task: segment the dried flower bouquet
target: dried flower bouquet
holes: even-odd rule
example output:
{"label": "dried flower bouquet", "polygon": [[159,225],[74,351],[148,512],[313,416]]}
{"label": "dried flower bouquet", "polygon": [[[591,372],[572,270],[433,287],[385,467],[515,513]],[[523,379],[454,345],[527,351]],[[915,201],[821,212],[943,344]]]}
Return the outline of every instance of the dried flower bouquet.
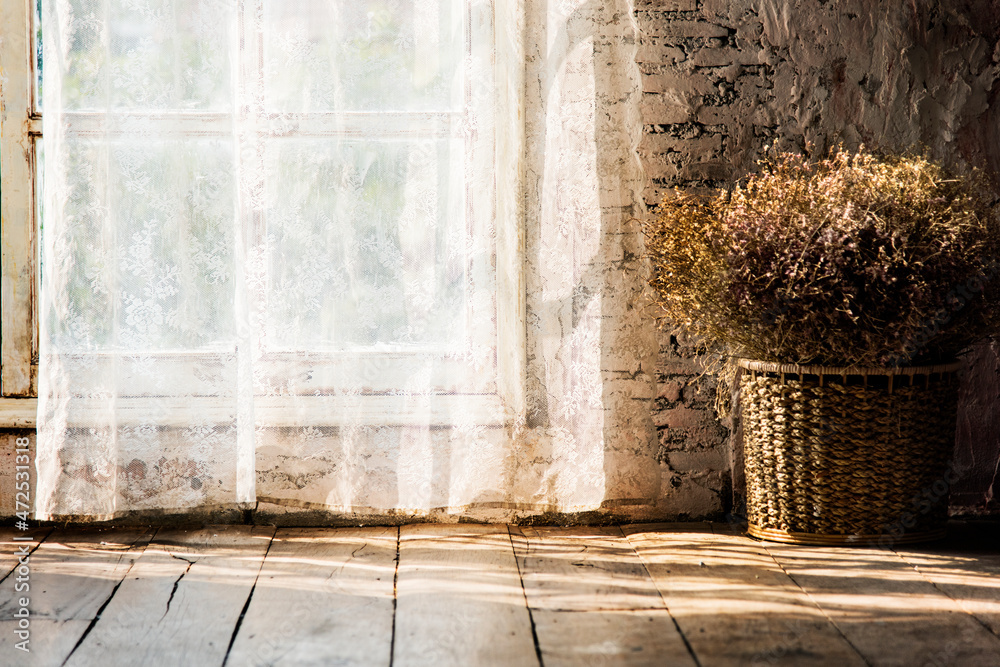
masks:
{"label": "dried flower bouquet", "polygon": [[761,164],[761,170],[732,191],[707,199],[680,193],[665,200],[656,219],[646,227],[647,249],[655,269],[651,283],[668,320],[722,348],[728,356],[787,363],[862,367],[918,365],[950,360],[971,344],[1000,331],[1000,208],[984,177],[978,171],[961,177],[920,156],[880,156],[864,150],[851,152],[838,147],[826,158],[814,161],[797,154],[781,154]]}

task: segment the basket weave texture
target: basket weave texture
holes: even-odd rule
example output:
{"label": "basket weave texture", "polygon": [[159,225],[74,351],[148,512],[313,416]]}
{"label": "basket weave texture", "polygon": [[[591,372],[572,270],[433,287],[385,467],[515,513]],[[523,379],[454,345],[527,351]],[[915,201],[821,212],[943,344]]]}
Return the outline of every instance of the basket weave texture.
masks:
{"label": "basket weave texture", "polygon": [[744,370],[740,382],[748,519],[752,531],[788,533],[788,541],[809,542],[808,535],[824,538],[941,533],[947,518],[947,490],[946,471],[954,446],[957,406],[957,364],[916,369],[858,370],[790,366],[742,361]]}

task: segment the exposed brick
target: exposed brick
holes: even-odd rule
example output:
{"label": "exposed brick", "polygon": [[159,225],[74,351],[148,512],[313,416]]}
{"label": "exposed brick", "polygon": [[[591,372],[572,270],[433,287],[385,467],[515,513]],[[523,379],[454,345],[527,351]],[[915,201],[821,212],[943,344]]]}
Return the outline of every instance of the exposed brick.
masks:
{"label": "exposed brick", "polygon": [[741,111],[736,107],[727,105],[722,107],[700,106],[694,111],[693,118],[694,121],[705,125],[719,125],[728,126],[734,122]]}
{"label": "exposed brick", "polygon": [[661,159],[650,159],[644,155],[644,164],[648,178],[662,180],[667,179],[671,180],[677,178],[680,174],[679,168],[675,165]]}
{"label": "exposed brick", "polygon": [[636,60],[640,63],[671,64],[675,64],[683,62],[686,58],[685,52],[677,46],[649,43],[648,39],[643,41],[640,45],[637,51]]}
{"label": "exposed brick", "polygon": [[762,75],[756,74],[740,76],[735,83],[735,89],[737,96],[741,99],[746,101],[759,99],[762,94],[770,88],[769,81]]}
{"label": "exposed brick", "polygon": [[660,464],[664,468],[663,475],[665,482],[662,486],[662,496],[657,503],[657,510],[684,519],[692,519],[698,517],[708,517],[722,512],[724,505],[722,498],[723,485],[720,480],[707,477],[696,479],[694,475],[686,474],[672,474],[667,464]]}
{"label": "exposed brick", "polygon": [[682,97],[675,95],[669,95],[658,93],[644,93],[641,103],[640,110],[644,125],[670,125],[684,123],[689,121],[694,110],[690,104],[684,101]]}
{"label": "exposed brick", "polygon": [[657,396],[671,402],[675,402],[680,400],[684,383],[675,380],[662,383],[659,387]]}
{"label": "exposed brick", "polygon": [[755,49],[750,51],[726,47],[728,48],[702,48],[695,52],[688,60],[691,65],[699,67],[717,67],[738,64],[759,64],[761,52]]}
{"label": "exposed brick", "polygon": [[658,362],[656,369],[658,373],[665,375],[692,375],[697,374],[699,370],[696,364],[691,358],[679,358],[667,359],[661,358]]}
{"label": "exposed brick", "polygon": [[645,134],[640,144],[640,150],[652,154],[661,154],[669,152],[678,152],[688,155],[696,155],[715,154],[722,150],[723,139],[722,135],[707,135],[691,139],[677,138],[667,134]]}
{"label": "exposed brick", "polygon": [[721,18],[728,17],[733,4],[733,0],[701,0],[701,11],[707,16],[713,16]]}
{"label": "exposed brick", "polygon": [[660,93],[667,92],[673,92],[677,94],[689,94],[700,95],[717,92],[717,84],[713,79],[701,73],[694,73],[672,68],[668,70],[653,74],[648,74],[642,77],[643,87],[644,92]]}
{"label": "exposed brick", "polygon": [[669,465],[677,472],[703,472],[709,470],[721,471],[729,469],[729,459],[728,454],[723,447],[719,446],[704,450],[696,451],[675,451],[668,454]]}
{"label": "exposed brick", "polygon": [[652,22],[645,22],[640,26],[644,34],[652,36],[683,37],[704,37],[727,38],[731,32],[729,28],[715,24],[701,21],[678,20],[676,21]]}
{"label": "exposed brick", "polygon": [[679,174],[681,178],[695,180],[721,180],[728,179],[732,173],[732,166],[722,160],[707,160],[700,162],[686,163],[681,169]]}
{"label": "exposed brick", "polygon": [[636,10],[684,11],[693,11],[697,10],[697,0],[637,0],[636,5]]}
{"label": "exposed brick", "polygon": [[648,378],[644,380],[619,380],[613,383],[612,393],[627,400],[646,400],[652,398],[653,384]]}
{"label": "exposed brick", "polygon": [[677,407],[659,411],[653,415],[654,424],[664,432],[675,438],[679,436],[683,443],[683,450],[697,450],[716,447],[722,443],[726,435],[726,430],[716,419],[714,412],[700,408],[693,408],[682,405]]}

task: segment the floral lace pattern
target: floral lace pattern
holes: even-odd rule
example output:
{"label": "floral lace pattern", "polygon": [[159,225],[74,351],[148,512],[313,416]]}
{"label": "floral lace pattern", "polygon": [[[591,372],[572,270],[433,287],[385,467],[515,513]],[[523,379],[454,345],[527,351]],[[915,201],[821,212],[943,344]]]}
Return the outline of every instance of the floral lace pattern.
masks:
{"label": "floral lace pattern", "polygon": [[[318,508],[355,516],[458,514],[503,521],[520,512],[596,510],[610,500],[653,504],[658,489],[653,428],[637,403],[649,397],[652,336],[639,313],[641,271],[624,259],[638,250],[638,231],[628,222],[639,212],[642,177],[633,149],[641,129],[631,2],[525,0],[518,30],[495,30],[504,7],[485,0],[246,0],[44,0],[45,173],[38,450],[40,517],[108,518],[130,512],[255,506]],[[498,39],[526,46],[522,220],[495,219],[497,188],[496,54],[512,50]],[[498,318],[498,225],[522,226],[526,323]],[[506,346],[527,344],[520,401],[510,399]]]}

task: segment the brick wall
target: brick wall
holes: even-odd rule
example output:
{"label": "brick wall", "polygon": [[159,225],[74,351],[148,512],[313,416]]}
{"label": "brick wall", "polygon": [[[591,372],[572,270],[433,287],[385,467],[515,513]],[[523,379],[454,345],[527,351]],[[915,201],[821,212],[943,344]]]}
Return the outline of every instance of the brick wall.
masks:
{"label": "brick wall", "polygon": [[662,331],[660,338],[660,352],[656,370],[657,394],[653,401],[654,420],[658,436],[657,458],[661,467],[661,495],[660,508],[664,514],[680,520],[715,517],[731,507],[731,472],[733,465],[729,435],[731,423],[720,420],[714,408],[716,389],[714,378],[702,375],[695,359],[699,353],[696,346],[682,335]]}
{"label": "brick wall", "polygon": [[[953,166],[983,165],[1000,172],[1000,4],[992,0],[918,0],[906,3],[875,3],[859,0],[636,0],[635,12],[642,36],[637,58],[642,75],[644,137],[639,149],[649,179],[645,195],[647,205],[654,206],[670,188],[681,187],[707,192],[731,183],[751,170],[768,145],[784,150],[821,149],[838,142],[897,150],[920,146]],[[730,442],[730,424],[720,421],[710,405],[714,390],[711,378],[697,379],[696,349],[663,331],[654,418],[658,428],[665,498],[678,498],[677,512],[693,517],[729,507],[730,466],[734,462],[736,499],[739,504],[739,453]],[[1000,417],[1000,401],[994,369],[1000,367],[999,346],[986,347],[974,356],[974,369],[962,390],[958,452],[971,471],[953,495],[968,505],[982,505],[992,494],[1000,457]],[[668,484],[685,493],[670,493]]]}

